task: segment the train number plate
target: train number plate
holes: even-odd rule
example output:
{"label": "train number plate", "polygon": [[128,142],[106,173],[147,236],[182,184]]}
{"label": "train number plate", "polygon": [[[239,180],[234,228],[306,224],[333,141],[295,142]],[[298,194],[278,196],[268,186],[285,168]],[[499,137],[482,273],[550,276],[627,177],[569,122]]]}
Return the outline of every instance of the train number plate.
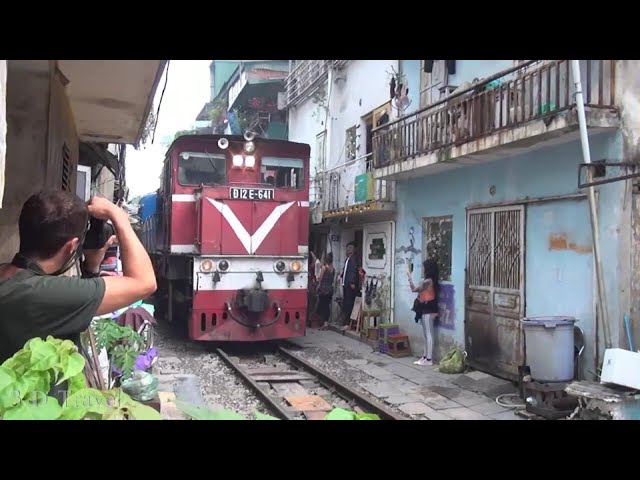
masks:
{"label": "train number plate", "polygon": [[231,187],[230,190],[230,199],[253,200],[274,200],[274,189],[248,188],[243,188]]}

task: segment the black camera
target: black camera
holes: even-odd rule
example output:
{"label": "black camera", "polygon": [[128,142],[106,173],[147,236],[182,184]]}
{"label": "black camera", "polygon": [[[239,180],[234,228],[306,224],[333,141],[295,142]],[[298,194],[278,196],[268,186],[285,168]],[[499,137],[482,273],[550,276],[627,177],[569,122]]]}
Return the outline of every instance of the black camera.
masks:
{"label": "black camera", "polygon": [[113,225],[104,220],[101,220],[94,217],[91,217],[88,231],[87,231],[83,245],[83,249],[94,250],[100,249],[104,247],[110,237],[116,233]]}

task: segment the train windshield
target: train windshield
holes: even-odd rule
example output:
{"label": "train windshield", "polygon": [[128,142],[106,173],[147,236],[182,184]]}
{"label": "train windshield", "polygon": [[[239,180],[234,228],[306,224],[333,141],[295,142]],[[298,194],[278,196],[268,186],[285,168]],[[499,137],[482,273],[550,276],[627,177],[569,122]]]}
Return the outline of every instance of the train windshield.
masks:
{"label": "train windshield", "polygon": [[269,157],[262,157],[261,164],[261,175],[262,183],[273,185],[278,188],[288,188],[301,189],[304,185],[303,171],[304,165],[302,159],[291,158]]}
{"label": "train windshield", "polygon": [[181,152],[179,156],[178,167],[178,179],[180,184],[185,185],[218,185],[226,183],[226,158],[224,154],[211,154],[199,152]]}

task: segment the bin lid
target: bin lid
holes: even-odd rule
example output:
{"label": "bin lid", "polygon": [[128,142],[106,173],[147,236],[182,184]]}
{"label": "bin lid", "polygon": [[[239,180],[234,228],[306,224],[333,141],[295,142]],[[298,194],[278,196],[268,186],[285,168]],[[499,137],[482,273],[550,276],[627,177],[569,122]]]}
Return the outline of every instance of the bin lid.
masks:
{"label": "bin lid", "polygon": [[541,326],[547,328],[554,328],[560,326],[573,325],[577,320],[576,318],[567,316],[542,316],[538,317],[526,317],[522,319],[523,326]]}

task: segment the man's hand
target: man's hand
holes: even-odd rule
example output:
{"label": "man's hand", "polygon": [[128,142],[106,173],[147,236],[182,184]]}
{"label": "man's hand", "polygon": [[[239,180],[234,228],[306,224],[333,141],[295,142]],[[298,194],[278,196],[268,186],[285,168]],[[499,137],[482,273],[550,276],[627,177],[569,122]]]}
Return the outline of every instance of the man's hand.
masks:
{"label": "man's hand", "polygon": [[99,273],[101,264],[103,261],[106,253],[109,248],[117,242],[117,238],[114,234],[108,240],[103,248],[94,250],[85,249],[83,252],[85,258],[84,267],[87,272],[94,273]]}
{"label": "man's hand", "polygon": [[354,290],[356,289],[356,285],[354,284],[350,284],[350,288]]}
{"label": "man's hand", "polygon": [[103,220],[114,220],[114,216],[123,211],[114,204],[105,198],[101,197],[92,197],[87,205],[90,215],[98,219]]}

